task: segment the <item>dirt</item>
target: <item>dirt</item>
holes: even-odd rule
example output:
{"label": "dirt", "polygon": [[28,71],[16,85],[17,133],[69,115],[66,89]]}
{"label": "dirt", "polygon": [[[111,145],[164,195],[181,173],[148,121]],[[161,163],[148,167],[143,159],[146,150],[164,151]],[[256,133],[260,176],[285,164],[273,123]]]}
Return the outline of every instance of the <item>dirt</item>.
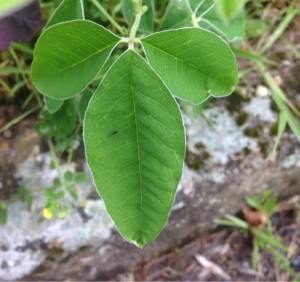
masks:
{"label": "dirt", "polygon": [[[114,277],[111,281],[222,281],[226,280],[237,281],[291,281],[293,277],[276,264],[274,258],[269,252],[262,250],[258,269],[254,270],[251,266],[253,246],[253,235],[249,232],[243,232],[237,229],[227,228],[210,234],[203,234],[182,247],[178,247],[171,251],[163,255],[130,267],[127,271]],[[290,264],[293,270],[300,275],[300,221],[296,219],[299,212],[292,203],[295,199],[282,203],[279,207],[279,211],[272,216],[271,221],[274,228],[274,234],[280,238],[288,248],[288,252],[284,254],[289,258]],[[205,258],[209,263],[208,265],[201,265],[196,257],[200,255]],[[217,271],[219,266],[222,271]]]}

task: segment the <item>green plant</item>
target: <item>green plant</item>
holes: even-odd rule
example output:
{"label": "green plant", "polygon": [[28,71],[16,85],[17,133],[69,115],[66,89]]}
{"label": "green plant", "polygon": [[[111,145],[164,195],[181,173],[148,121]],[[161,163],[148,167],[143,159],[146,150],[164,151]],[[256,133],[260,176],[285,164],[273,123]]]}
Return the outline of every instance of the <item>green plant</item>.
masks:
{"label": "green plant", "polygon": [[[26,203],[29,209],[31,207],[33,200],[33,196],[31,192],[24,187],[26,186],[21,186],[17,187],[17,194],[16,196],[11,198],[10,201],[14,201],[12,200],[17,199],[27,202]],[[1,202],[0,200],[0,225],[4,224],[7,222],[8,214],[7,205],[6,207],[7,202]]]}
{"label": "green plant", "polygon": [[7,220],[8,213],[7,210],[5,203],[0,203],[0,225],[5,223]]}
{"label": "green plant", "polygon": [[299,201],[295,203],[295,205],[297,216],[297,220],[300,221],[300,202]]}
{"label": "green plant", "polygon": [[[274,22],[271,22],[270,27],[266,24],[266,21],[260,20],[256,24],[256,30],[260,29],[262,33],[258,35],[260,39],[254,48],[250,43],[248,39],[244,41],[249,51],[244,51],[237,49],[233,49],[236,55],[245,58],[252,60],[255,64],[255,68],[260,72],[266,84],[272,92],[272,97],[279,110],[279,117],[277,139],[273,149],[270,155],[275,153],[282,135],[288,124],[300,143],[300,127],[299,123],[300,113],[296,106],[288,99],[286,94],[277,83],[268,69],[267,64],[273,64],[263,57],[266,52],[278,39],[282,37],[283,33],[295,16],[300,14],[300,8],[296,7],[296,0],[292,0],[289,5],[284,16],[281,14],[281,17],[276,19],[280,22],[280,25],[274,29]],[[271,10],[271,6],[272,2],[271,1],[265,9],[264,7],[263,13],[267,15],[267,10]],[[298,52],[294,47],[287,44],[298,57]],[[252,5],[258,5],[261,3],[255,3],[255,0]],[[257,28],[257,25],[263,25],[263,27]],[[247,25],[251,24],[251,20]]]}
{"label": "green plant", "polygon": [[[115,1],[114,14],[123,9],[124,17],[128,23],[128,28],[122,27],[97,0],[90,0],[107,19],[115,33],[100,25],[84,19],[83,1],[64,0],[51,18],[35,46],[32,68],[32,77],[35,85],[40,92],[46,95],[47,108],[53,114],[58,113],[65,103],[74,104],[74,97],[83,92],[81,99],[89,100],[84,95],[91,96],[88,86],[99,85],[89,102],[85,102],[82,110],[85,114],[83,125],[86,156],[98,190],[106,205],[108,211],[125,239],[141,247],[154,240],[165,224],[173,202],[177,186],[181,176],[185,152],[185,134],[180,110],[174,97],[198,104],[203,102],[212,96],[221,97],[231,93],[238,81],[236,60],[232,52],[223,39],[207,29],[212,29],[226,39],[232,40],[242,35],[244,13],[242,9],[235,8],[222,14],[232,19],[225,25],[213,1],[187,0],[181,1],[171,0],[158,26],[154,25],[154,2],[137,0]],[[37,125],[37,129],[50,137],[57,137],[58,132],[66,133],[50,121],[46,114],[43,122]],[[104,77],[99,84],[98,76]],[[116,59],[112,54],[117,54]]]}
{"label": "green plant", "polygon": [[263,229],[258,229],[257,227],[253,227],[245,220],[243,220],[235,216],[226,214],[226,220],[216,219],[213,221],[217,224],[229,226],[233,227],[238,228],[245,232],[251,232],[253,235],[253,241],[252,264],[253,269],[257,269],[260,261],[260,254],[261,250],[266,250],[274,256],[276,265],[279,269],[283,269],[293,276],[295,274],[293,269],[290,267],[290,263],[284,254],[288,252],[288,248],[277,238],[274,232],[270,218],[275,212],[277,208],[277,197],[273,195],[271,190],[265,190],[262,194],[260,198],[252,196],[245,196],[246,201],[250,207],[259,212],[267,218],[266,225]]}

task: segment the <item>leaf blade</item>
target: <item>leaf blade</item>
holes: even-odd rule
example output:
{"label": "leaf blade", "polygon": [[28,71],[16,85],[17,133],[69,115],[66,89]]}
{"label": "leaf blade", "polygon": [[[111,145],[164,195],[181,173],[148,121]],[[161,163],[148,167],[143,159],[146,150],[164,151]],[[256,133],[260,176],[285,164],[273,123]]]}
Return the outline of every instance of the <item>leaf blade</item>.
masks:
{"label": "leaf blade", "polygon": [[46,29],[55,24],[67,21],[69,21],[77,19],[84,19],[84,11],[83,4],[82,0],[63,0],[59,6],[57,8],[49,20],[45,28]]}
{"label": "leaf blade", "polygon": [[185,137],[181,114],[176,102],[165,86],[145,61],[134,52],[129,50],[120,57],[108,72],[102,83],[93,96],[86,113],[84,128],[84,136],[87,159],[97,188],[105,202],[107,209],[124,238],[141,247],[155,239],[165,224],[173,202],[177,186],[181,176],[185,150]]}
{"label": "leaf blade", "polygon": [[54,113],[58,111],[62,105],[63,104],[63,100],[54,99],[50,97],[46,96],[44,96],[45,98],[45,102],[47,109],[50,113]]}
{"label": "leaf blade", "polygon": [[58,24],[49,28],[42,34],[37,43],[34,52],[34,60],[32,66],[32,78],[37,88],[46,95],[56,99],[65,99],[73,97],[82,91],[99,72],[115,46],[121,39],[99,25],[86,20],[74,20],[67,22]]}
{"label": "leaf blade", "polygon": [[[164,81],[174,96],[197,104],[207,99],[210,95],[215,96],[224,96],[230,94],[233,90],[238,81],[237,66],[234,55],[226,43],[220,38],[211,32],[198,28],[185,28],[181,29],[165,31],[148,36],[141,40],[143,47],[150,64],[153,68]],[[212,51],[212,45],[216,46]]]}
{"label": "leaf blade", "polygon": [[158,31],[159,31],[178,28],[185,26],[192,26],[192,13],[188,0],[171,0],[168,4],[166,11],[160,24],[158,27]]}

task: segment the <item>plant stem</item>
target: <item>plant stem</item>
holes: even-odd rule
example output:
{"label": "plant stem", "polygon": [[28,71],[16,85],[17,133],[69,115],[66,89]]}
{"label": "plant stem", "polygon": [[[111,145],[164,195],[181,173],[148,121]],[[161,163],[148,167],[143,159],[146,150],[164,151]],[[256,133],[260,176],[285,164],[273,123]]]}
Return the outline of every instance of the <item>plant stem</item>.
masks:
{"label": "plant stem", "polygon": [[4,89],[8,92],[11,97],[15,96],[14,95],[14,92],[10,88],[5,81],[0,78],[0,85],[2,85]]}
{"label": "plant stem", "polygon": [[133,5],[133,9],[135,17],[135,19],[130,31],[129,38],[129,49],[134,49],[134,45],[135,41],[136,33],[140,24],[141,19],[144,13],[147,11],[148,7],[142,5],[142,0],[131,0]]}
{"label": "plant stem", "polygon": [[267,51],[282,34],[293,19],[300,11],[300,9],[294,9],[294,6],[295,0],[289,5],[288,11],[285,17],[281,23],[276,29],[265,45],[262,47],[259,53],[259,55],[261,55]]}
{"label": "plant stem", "polygon": [[[71,145],[69,151],[67,162],[67,169],[69,170],[71,162],[73,158],[74,152],[74,146],[75,142],[73,141],[72,143],[71,141]],[[79,123],[78,126],[76,128],[75,132],[77,135],[79,131],[81,127],[81,126]]]}
{"label": "plant stem", "polygon": [[115,26],[118,31],[123,35],[125,35],[125,33],[123,29],[111,16],[97,0],[90,0],[98,9],[107,19],[113,26]]}
{"label": "plant stem", "polygon": [[142,15],[142,11],[139,12],[135,14],[135,19],[131,29],[130,32],[129,38],[132,39],[134,39],[136,35],[136,33],[140,23]]}
{"label": "plant stem", "polygon": [[40,106],[37,106],[29,110],[23,114],[18,117],[14,119],[8,123],[3,127],[0,130],[0,134],[12,126],[16,124],[22,120],[30,114],[36,110],[40,108]]}
{"label": "plant stem", "polygon": [[48,142],[50,150],[50,152],[53,162],[54,166],[57,171],[59,180],[63,188],[65,188],[65,183],[63,175],[59,164],[58,159],[55,152],[53,144],[50,138],[49,138]]}
{"label": "plant stem", "polygon": [[25,74],[20,71],[24,69],[23,68],[19,59],[15,51],[11,46],[9,49],[9,51],[13,58],[16,63],[17,67],[19,70],[24,81],[25,81],[26,85],[29,90],[32,90],[32,87],[29,82]]}
{"label": "plant stem", "polygon": [[289,107],[293,106],[292,110],[296,113],[294,114],[300,114],[297,110],[289,100],[288,101],[285,95],[281,89],[276,83],[270,73],[268,72],[263,64],[259,62],[255,62],[258,67],[266,83],[272,92],[273,94],[273,98],[274,100],[281,112],[285,112],[286,114],[286,120],[292,130],[296,136],[299,142],[300,142],[300,125],[297,120],[293,114],[290,110]]}
{"label": "plant stem", "polygon": [[69,170],[71,162],[73,157],[74,151],[74,142],[75,141],[71,142],[71,145],[69,150],[70,150],[68,155],[67,164],[67,169]]}

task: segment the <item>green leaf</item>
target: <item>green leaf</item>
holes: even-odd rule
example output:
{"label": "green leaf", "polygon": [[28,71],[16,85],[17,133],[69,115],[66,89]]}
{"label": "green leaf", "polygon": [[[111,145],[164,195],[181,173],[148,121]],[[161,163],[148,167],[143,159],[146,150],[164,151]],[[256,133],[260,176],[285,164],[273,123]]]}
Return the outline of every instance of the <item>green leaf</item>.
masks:
{"label": "green leaf", "polygon": [[82,122],[84,119],[85,113],[88,106],[88,104],[93,94],[93,92],[89,89],[88,88],[84,90],[80,99],[79,106],[79,116]]}
{"label": "green leaf", "polygon": [[269,250],[275,257],[278,261],[280,269],[281,268],[282,268],[288,272],[291,276],[295,275],[295,272],[291,266],[290,267],[291,263],[290,260],[286,257],[280,252],[277,250],[273,248],[270,248]]}
{"label": "green leaf", "polygon": [[64,101],[63,104],[59,110],[53,114],[51,114],[47,111],[43,111],[43,116],[45,120],[37,123],[36,128],[39,133],[44,136],[54,136],[57,138],[64,138],[74,130],[76,125],[76,115],[75,98],[69,99]]}
{"label": "green leaf", "polygon": [[75,99],[69,99],[65,101],[64,102],[61,108],[53,115],[53,119],[56,125],[57,130],[56,137],[64,137],[71,133],[75,128],[76,124],[76,114]]}
{"label": "green leaf", "polygon": [[57,200],[63,198],[65,194],[64,191],[60,191],[55,194],[55,199]]}
{"label": "green leaf", "polygon": [[278,130],[276,142],[272,151],[270,154],[270,156],[274,155],[277,149],[282,136],[286,127],[287,123],[287,115],[285,111],[281,111],[279,115],[279,119]]}
{"label": "green leaf", "polygon": [[262,205],[261,204],[260,200],[258,198],[251,196],[245,196],[245,199],[249,206],[256,209],[261,210]]}
{"label": "green leaf", "polygon": [[268,26],[265,20],[257,19],[248,19],[245,25],[246,33],[248,38],[258,38],[262,36],[267,32],[268,32]]}
{"label": "green leaf", "polygon": [[228,226],[233,227],[239,227],[237,226],[233,223],[233,222],[229,220],[215,219],[213,221],[215,224]]}
{"label": "green leaf", "polygon": [[[229,40],[232,41],[236,39],[242,39],[244,35],[245,25],[245,13],[243,9],[240,9],[233,18],[228,21],[225,20],[220,17],[216,7],[214,0],[208,0],[202,1],[196,0],[197,3],[201,2],[202,3],[199,8],[191,3],[192,8],[198,9],[196,13],[198,24],[201,28],[211,29],[217,32],[222,35]],[[225,0],[228,2],[233,0]],[[221,0],[215,1],[217,2]]]}
{"label": "green leaf", "polygon": [[225,20],[229,20],[234,17],[237,13],[237,12],[241,10],[245,1],[243,0],[229,0],[231,1],[225,0],[217,0],[216,3],[216,8],[220,16]]}
{"label": "green leaf", "polygon": [[36,131],[42,136],[48,136],[46,137],[53,136],[55,133],[55,127],[52,122],[47,121],[43,120],[44,121],[38,121],[35,126]]}
{"label": "green leaf", "polygon": [[76,174],[74,178],[75,183],[85,183],[87,180],[87,176],[84,172],[80,172]]}
{"label": "green leaf", "polygon": [[263,203],[272,195],[273,191],[271,189],[267,189],[263,191],[261,196],[260,199],[261,203]]}
{"label": "green leaf", "polygon": [[[149,33],[152,32],[153,28],[155,13],[153,0],[143,0],[143,6],[147,6],[149,8],[148,9],[144,15],[142,16],[138,30],[141,32]],[[130,0],[123,0],[123,13],[124,17],[128,24],[132,23],[134,14],[132,1]]]}
{"label": "green leaf", "polygon": [[18,196],[21,200],[25,198],[26,194],[26,192],[27,192],[25,187],[23,186],[19,186],[17,189]]}
{"label": "green leaf", "polygon": [[29,191],[27,191],[25,199],[28,206],[30,208],[32,205],[34,198],[31,192]]}
{"label": "green leaf", "polygon": [[233,227],[240,228],[246,230],[250,229],[249,228],[249,225],[247,224],[248,223],[239,219],[237,222],[235,219],[233,221],[232,219],[228,220],[214,219],[213,221],[215,224],[228,226]]}
{"label": "green leaf", "polygon": [[[258,244],[263,244],[265,243],[270,244],[276,247],[278,247],[282,249],[287,251],[289,249],[284,245],[282,244],[280,240],[279,240],[271,234],[269,234],[261,230],[260,230],[253,228],[251,230],[255,236],[256,236],[258,240]],[[260,241],[261,239],[261,243]]]}
{"label": "green leaf", "polygon": [[78,194],[78,193],[75,186],[73,185],[69,185],[68,184],[67,189],[69,193],[73,199],[77,200],[79,199]]}
{"label": "green leaf", "polygon": [[173,95],[197,104],[207,99],[210,95],[219,97],[230,94],[233,90],[238,81],[237,65],[234,55],[226,43],[220,38],[211,32],[197,28],[186,28],[182,29],[166,31],[154,34],[144,38],[141,40],[147,57],[150,64],[166,84]]}
{"label": "green leaf", "polygon": [[275,211],[276,211],[277,207],[277,198],[276,196],[272,196],[272,197],[266,200],[264,204],[264,208],[265,212],[268,217],[272,216]]}
{"label": "green leaf", "polygon": [[34,60],[32,66],[32,78],[38,90],[46,95],[56,99],[66,99],[74,96],[81,92],[91,81],[95,77],[102,67],[113,49],[120,39],[104,28],[97,24],[86,20],[76,20],[68,22],[62,23],[53,26],[46,30],[40,37],[36,44],[34,52]]}
{"label": "green leaf", "polygon": [[227,39],[231,41],[237,39],[242,39],[244,35],[245,17],[245,13],[243,9],[240,9],[236,15],[232,19],[228,20],[224,20],[219,14],[216,8],[215,2],[212,0],[171,0],[167,8],[164,16],[157,30],[164,30],[190,26],[198,26],[207,29],[211,29],[216,32],[220,34]]}
{"label": "green leaf", "polygon": [[66,140],[62,140],[64,141],[57,142],[55,146],[56,151],[60,152],[64,152],[67,148],[68,146],[68,142]]}
{"label": "green leaf", "polygon": [[264,56],[257,55],[254,53],[248,50],[249,51],[244,51],[240,49],[235,48],[231,48],[233,52],[234,52],[236,56],[247,59],[255,61],[264,62],[264,63],[273,64],[273,62],[263,57]]}
{"label": "green leaf", "polygon": [[249,229],[249,224],[245,221],[237,217],[232,215],[226,214],[225,217],[232,222],[235,226],[246,230]]}
{"label": "green leaf", "polygon": [[190,7],[188,0],[171,0],[168,5],[166,11],[162,20],[158,28],[159,31],[179,28],[187,26],[192,26],[192,15],[193,13]]}
{"label": "green leaf", "polygon": [[260,256],[259,247],[257,243],[257,240],[253,240],[253,244],[252,261],[252,268],[255,270],[259,269],[258,268],[259,263],[260,259]]}
{"label": "green leaf", "polygon": [[141,247],[154,240],[164,226],[170,211],[181,175],[185,151],[185,135],[182,118],[178,105],[162,81],[143,59],[135,51],[128,50],[121,56],[111,68],[92,98],[86,113],[84,136],[87,160],[93,175],[96,186],[104,201],[107,209],[121,234],[129,241]]}
{"label": "green leaf", "polygon": [[73,20],[78,19],[84,19],[84,11],[83,4],[82,0],[63,0],[59,6],[57,8],[50,19],[49,20],[45,28],[45,29],[48,28],[53,25],[59,23]]}
{"label": "green leaf", "polygon": [[31,192],[27,190],[26,189],[24,186],[20,186],[17,188],[18,194],[19,199],[24,200],[26,200],[27,205],[30,207],[31,207],[33,200],[33,196]]}
{"label": "green leaf", "polygon": [[50,113],[54,113],[59,110],[63,103],[63,100],[59,100],[51,98],[52,97],[45,96],[45,101],[47,109]]}
{"label": "green leaf", "polygon": [[55,218],[58,211],[58,205],[57,201],[52,201],[50,202],[49,203],[49,210],[50,210],[53,217]]}
{"label": "green leaf", "polygon": [[67,181],[71,182],[73,180],[74,176],[74,174],[70,171],[69,170],[64,173],[64,177]]}
{"label": "green leaf", "polygon": [[45,198],[49,199],[47,200],[51,200],[55,199],[55,192],[53,188],[47,188],[44,190],[44,194]]}
{"label": "green leaf", "polygon": [[0,204],[0,225],[5,224],[7,220],[8,214],[8,212],[4,204]]}

